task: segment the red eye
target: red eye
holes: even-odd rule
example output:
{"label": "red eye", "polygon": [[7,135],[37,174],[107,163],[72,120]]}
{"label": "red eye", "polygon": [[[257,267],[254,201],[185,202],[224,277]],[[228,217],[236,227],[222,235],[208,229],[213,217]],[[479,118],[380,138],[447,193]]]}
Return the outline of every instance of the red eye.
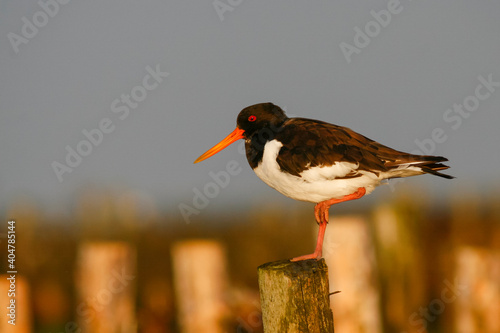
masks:
{"label": "red eye", "polygon": [[257,119],[255,115],[251,115],[250,117],[249,115],[248,121],[253,122]]}

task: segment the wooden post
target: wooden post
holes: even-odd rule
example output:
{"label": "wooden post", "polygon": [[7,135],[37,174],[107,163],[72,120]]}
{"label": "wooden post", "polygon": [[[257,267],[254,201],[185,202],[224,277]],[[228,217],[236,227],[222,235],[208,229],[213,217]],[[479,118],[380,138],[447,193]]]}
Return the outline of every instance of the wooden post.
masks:
{"label": "wooden post", "polygon": [[412,323],[410,315],[428,303],[428,291],[427,280],[417,273],[426,271],[426,263],[429,259],[424,257],[418,238],[420,228],[418,216],[414,211],[414,207],[409,203],[400,202],[392,205],[386,204],[381,205],[375,208],[373,225],[377,252],[377,266],[381,273],[380,282],[382,313],[384,320],[384,329],[388,331],[399,332],[403,331],[411,333],[416,332],[425,332],[420,325]]}
{"label": "wooden post", "polygon": [[220,242],[207,240],[189,240],[174,244],[172,251],[174,274],[174,282],[177,301],[180,326],[183,333],[203,332],[208,333],[220,333],[225,332],[224,321],[228,314],[225,293],[227,289],[227,274],[226,255],[223,247]]}
{"label": "wooden post", "polygon": [[300,332],[320,333],[333,332],[333,315],[330,308],[328,274],[328,269],[324,259],[319,260],[309,260],[294,262],[287,260],[267,263],[258,267],[258,276],[264,329],[265,333],[280,333],[285,332],[289,333]]}
{"label": "wooden post", "polygon": [[76,310],[79,326],[83,332],[122,332],[131,333],[137,331],[135,313],[136,254],[135,248],[126,243],[120,242],[97,242],[81,244],[79,251],[78,266],[76,277],[76,284],[78,288],[79,300]]}
{"label": "wooden post", "polygon": [[380,307],[380,297],[377,283],[376,260],[375,262],[374,248],[370,234],[370,227],[366,220],[363,216],[354,215],[352,216],[335,216],[329,224],[326,231],[323,248],[323,254],[330,270],[330,288],[335,291],[340,290],[341,294],[331,296],[331,307],[335,309],[336,320],[335,324],[337,332],[376,333],[383,332]]}
{"label": "wooden post", "polygon": [[[455,331],[461,333],[500,332],[500,288],[499,284],[500,280],[500,252],[476,247],[459,247],[456,251],[456,276],[454,280],[447,284],[446,295],[446,299],[442,298],[444,302],[449,303],[456,301],[455,308]],[[443,290],[442,295],[445,295]]]}

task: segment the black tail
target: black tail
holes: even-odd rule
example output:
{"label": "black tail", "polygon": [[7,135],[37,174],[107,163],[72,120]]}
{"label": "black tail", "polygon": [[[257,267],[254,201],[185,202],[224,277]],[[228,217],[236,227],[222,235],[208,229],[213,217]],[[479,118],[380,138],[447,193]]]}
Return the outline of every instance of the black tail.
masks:
{"label": "black tail", "polygon": [[[416,155],[398,152],[399,156],[395,154],[386,160],[385,166],[392,170],[397,171],[391,178],[398,177],[406,177],[426,173],[449,179],[456,178],[438,171],[449,169],[449,166],[441,163],[449,160],[441,156],[421,155]],[[408,167],[418,168],[421,173],[410,168]],[[400,168],[405,165],[408,169]]]}
{"label": "black tail", "polygon": [[412,166],[416,166],[420,167],[423,172],[435,175],[444,178],[448,179],[452,179],[456,177],[450,175],[444,174],[438,171],[449,169],[449,166],[438,162],[445,162],[449,160],[447,158],[440,156],[436,156],[423,155],[419,156],[420,161],[411,162]]}

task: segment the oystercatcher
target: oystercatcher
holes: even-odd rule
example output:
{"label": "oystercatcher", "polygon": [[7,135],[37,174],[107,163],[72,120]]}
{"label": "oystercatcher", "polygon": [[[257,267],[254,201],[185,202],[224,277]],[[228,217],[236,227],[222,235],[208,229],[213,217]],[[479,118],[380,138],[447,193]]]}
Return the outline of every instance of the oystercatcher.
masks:
{"label": "oystercatcher", "polygon": [[294,258],[293,261],[321,258],[324,234],[329,218],[329,209],[331,205],[360,198],[374,190],[385,179],[413,176],[427,173],[449,179],[454,177],[438,172],[450,168],[443,164],[447,159],[440,156],[415,155],[395,150],[372,140],[347,128],[316,120],[301,118],[288,118],[281,108],[271,103],[261,103],[244,108],[238,115],[236,129],[219,143],[195,160],[197,163],[215,154],[239,139],[244,139],[248,163],[260,179],[270,186],[286,196],[298,200],[316,203],[314,212],[319,228],[315,253]]}

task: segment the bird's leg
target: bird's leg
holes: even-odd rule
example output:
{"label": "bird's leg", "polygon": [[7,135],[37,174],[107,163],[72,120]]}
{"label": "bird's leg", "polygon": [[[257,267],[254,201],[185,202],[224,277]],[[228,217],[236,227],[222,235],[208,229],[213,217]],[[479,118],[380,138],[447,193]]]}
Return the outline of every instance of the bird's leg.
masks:
{"label": "bird's leg", "polygon": [[297,261],[311,259],[320,259],[322,255],[323,240],[327,224],[329,220],[329,210],[330,206],[338,203],[361,198],[366,192],[366,188],[360,187],[357,191],[351,194],[345,196],[339,199],[332,199],[326,200],[316,204],[315,209],[315,218],[319,225],[319,230],[318,234],[316,247],[315,252],[311,254],[293,258],[291,261]]}
{"label": "bird's leg", "polygon": [[310,259],[320,259],[322,255],[322,250],[323,240],[327,224],[327,223],[323,221],[319,223],[319,230],[317,240],[316,248],[314,252],[314,253],[297,257],[291,259],[292,262]]}

